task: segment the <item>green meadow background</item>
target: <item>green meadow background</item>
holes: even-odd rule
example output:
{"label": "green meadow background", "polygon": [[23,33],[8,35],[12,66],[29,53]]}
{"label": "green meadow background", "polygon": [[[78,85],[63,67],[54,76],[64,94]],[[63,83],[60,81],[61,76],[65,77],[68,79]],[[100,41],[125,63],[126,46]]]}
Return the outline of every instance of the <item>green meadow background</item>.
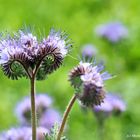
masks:
{"label": "green meadow background", "polygon": [[[88,43],[94,44],[98,50],[98,53],[96,57],[97,62],[103,61],[107,71],[116,76],[116,77],[106,82],[106,91],[111,92],[119,93],[125,101],[127,105],[126,111],[119,117],[110,117],[105,124],[105,131],[104,140],[115,140],[140,139],[140,137],[134,138],[132,137],[128,138],[127,135],[140,135],[140,61],[140,0],[116,0],[118,1],[110,0],[33,0],[0,0],[0,32],[7,31],[12,32],[22,28],[25,25],[34,27],[35,32],[40,31],[47,36],[51,27],[63,30],[67,32],[73,43],[73,47],[69,56],[65,60],[62,67],[52,74],[48,76],[48,79],[44,81],[40,81],[36,83],[37,93],[48,93],[54,100],[54,107],[63,113],[68,102],[74,92],[74,90],[68,81],[68,73],[75,65],[79,63],[81,52],[81,46]],[[17,81],[13,81],[4,76],[2,71],[0,71],[0,131],[6,130],[19,124],[14,114],[14,108],[18,102],[25,96],[29,95],[29,81],[25,79],[21,79]],[[95,117],[91,111],[86,112],[86,113],[81,110],[77,102],[76,102],[70,115],[67,126],[66,136],[71,140],[99,140],[97,132],[98,126]],[[129,38],[114,45],[107,42],[96,36],[94,31],[96,26],[113,21],[120,21],[129,29]]]}

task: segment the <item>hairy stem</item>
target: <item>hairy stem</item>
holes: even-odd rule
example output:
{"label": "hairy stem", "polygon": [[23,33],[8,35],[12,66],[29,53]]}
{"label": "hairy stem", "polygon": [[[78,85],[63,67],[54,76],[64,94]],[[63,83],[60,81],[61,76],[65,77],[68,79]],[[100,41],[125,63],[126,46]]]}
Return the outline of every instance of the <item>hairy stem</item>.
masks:
{"label": "hairy stem", "polygon": [[57,136],[57,140],[60,140],[65,126],[67,119],[69,114],[76,99],[76,95],[73,95],[64,113],[61,125]]}
{"label": "hairy stem", "polygon": [[36,140],[36,115],[35,102],[35,77],[34,76],[30,79],[31,85],[31,114],[32,128],[32,140]]}

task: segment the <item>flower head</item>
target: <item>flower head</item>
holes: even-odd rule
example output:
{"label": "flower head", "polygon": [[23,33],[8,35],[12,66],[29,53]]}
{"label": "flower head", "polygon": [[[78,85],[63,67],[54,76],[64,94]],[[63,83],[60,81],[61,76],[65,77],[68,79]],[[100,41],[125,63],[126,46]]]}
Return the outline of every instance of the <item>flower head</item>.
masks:
{"label": "flower head", "polygon": [[[25,98],[19,103],[18,104],[16,108],[16,111],[15,112],[17,117],[22,125],[30,125],[31,117],[31,106],[30,99],[31,98],[27,97]],[[41,117],[45,112],[51,105],[52,103],[52,99],[46,94],[37,94],[36,97],[36,109],[38,117],[39,120]]]}
{"label": "flower head", "polygon": [[38,43],[40,42],[37,41],[37,37],[35,36],[31,33],[25,33],[27,34],[23,33],[25,32],[19,31],[19,37],[18,35],[19,41],[19,43],[24,50],[27,54],[28,56],[32,56],[37,55],[37,54],[39,50],[39,44]]}
{"label": "flower head", "polygon": [[65,40],[65,36],[62,36],[61,32],[56,32],[56,31],[52,29],[48,37],[46,38],[48,39],[44,39],[44,44],[45,42],[48,46],[52,46],[53,48],[57,48],[62,55],[62,57],[65,57],[68,52],[68,47],[69,49],[70,44],[67,43],[69,42]]}
{"label": "flower head", "polygon": [[97,50],[94,45],[90,44],[87,44],[83,46],[82,51],[82,57],[88,60],[89,59],[93,58],[97,53]]}
{"label": "flower head", "polygon": [[0,44],[0,63],[4,72],[4,74],[13,79],[17,79],[21,77],[30,77],[32,72],[35,71],[37,72],[36,77],[39,81],[40,80],[44,79],[45,75],[52,73],[52,72],[58,68],[59,68],[62,63],[64,58],[67,54],[68,53],[70,44],[66,37],[64,33],[60,32],[61,31],[57,32],[55,30],[51,30],[49,35],[48,36],[48,37],[42,39],[42,41],[39,41],[36,36],[31,33],[24,32],[20,30],[19,32],[13,35],[1,39]]}
{"label": "flower head", "polygon": [[40,119],[39,121],[39,125],[44,127],[48,129],[49,130],[53,127],[55,123],[60,123],[61,118],[59,112],[53,109],[48,109],[43,115]]}
{"label": "flower head", "polygon": [[26,127],[23,127],[19,128],[12,128],[7,131],[2,133],[0,136],[0,140],[29,140],[31,136],[32,132],[31,134],[31,128]]}
{"label": "flower head", "polygon": [[75,87],[77,91],[75,92],[78,92],[77,96],[80,101],[85,105],[87,106],[96,105],[100,105],[104,98],[104,92],[105,94],[104,87],[104,80],[111,78],[110,74],[109,74],[106,72],[101,73],[101,72],[103,69],[104,68],[103,65],[97,65],[95,66],[91,63],[84,62],[80,62],[80,64],[71,71],[69,78],[71,82],[71,85]]}
{"label": "flower head", "polygon": [[[31,140],[32,138],[32,131],[30,127],[21,127],[19,128],[12,128],[7,131],[6,131],[1,134],[0,135],[0,140]],[[38,127],[37,130],[37,140],[45,140],[45,138],[44,134],[47,134],[48,132],[48,130],[46,128],[42,127]]]}
{"label": "flower head", "polygon": [[96,32],[98,36],[103,37],[104,37],[109,40],[109,41],[114,43],[120,41],[122,39],[127,37],[128,35],[128,31],[127,29],[122,23],[118,22],[112,22],[110,23],[98,26],[96,29]]}
{"label": "flower head", "polygon": [[113,108],[113,113],[116,115],[120,114],[120,113],[125,111],[126,109],[126,105],[124,101],[123,102],[122,98],[114,94],[110,94],[110,99],[112,102],[111,101]]}
{"label": "flower head", "polygon": [[100,104],[102,105],[93,106],[93,111],[94,109],[95,114],[99,114],[103,113],[101,114],[111,115],[112,113],[119,114],[124,111],[126,110],[126,106],[124,102],[119,96],[112,94],[107,94],[105,98],[103,103]]}

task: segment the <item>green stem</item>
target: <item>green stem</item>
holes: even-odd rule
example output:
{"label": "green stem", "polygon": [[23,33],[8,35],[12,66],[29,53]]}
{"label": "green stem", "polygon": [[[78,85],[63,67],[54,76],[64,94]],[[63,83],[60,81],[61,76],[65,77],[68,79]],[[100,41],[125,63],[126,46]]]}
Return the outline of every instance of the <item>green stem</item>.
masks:
{"label": "green stem", "polygon": [[65,124],[67,120],[69,114],[76,99],[76,95],[73,95],[64,113],[61,125],[57,136],[57,140],[60,140],[65,126]]}
{"label": "green stem", "polygon": [[98,122],[98,136],[99,140],[104,140],[104,121],[100,122]]}
{"label": "green stem", "polygon": [[31,116],[32,120],[31,118],[32,124],[32,140],[36,140],[36,115],[35,102],[35,80],[34,76],[30,79],[31,85]]}

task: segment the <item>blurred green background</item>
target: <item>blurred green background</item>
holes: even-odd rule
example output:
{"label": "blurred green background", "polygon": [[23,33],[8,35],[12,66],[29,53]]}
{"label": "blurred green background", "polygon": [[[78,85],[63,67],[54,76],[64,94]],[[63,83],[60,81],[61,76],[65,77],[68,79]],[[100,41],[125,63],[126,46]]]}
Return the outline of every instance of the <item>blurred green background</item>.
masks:
{"label": "blurred green background", "polygon": [[[119,92],[127,104],[127,110],[119,117],[110,117],[105,125],[105,140],[117,140],[134,139],[132,138],[126,138],[127,134],[133,134],[140,135],[140,110],[139,112],[140,104],[140,67],[139,63],[140,59],[140,2],[139,0],[116,0],[118,1],[110,0],[33,0],[0,0],[0,31],[8,30],[9,31],[15,31],[21,28],[24,24],[28,25],[35,26],[35,31],[39,29],[47,35],[51,27],[64,30],[67,32],[74,43],[73,48],[70,54],[73,57],[67,56],[62,67],[51,75],[49,75],[46,81],[37,82],[37,93],[47,93],[54,98],[54,105],[62,114],[68,102],[74,91],[67,80],[68,78],[68,72],[79,62],[75,58],[79,57],[81,53],[81,46],[88,43],[94,44],[98,50],[97,61],[104,61],[107,70],[111,73],[117,76],[117,77],[106,82],[106,90],[110,92]],[[15,105],[20,99],[29,94],[29,82],[25,79],[21,79],[17,81],[13,81],[4,76],[2,71],[0,71],[0,130],[4,130],[14,126],[19,126],[13,112]],[[97,122],[92,112],[83,113],[80,108],[77,101],[75,104],[70,116],[68,123],[68,127],[66,135],[70,140],[98,140],[97,129]],[[111,22],[112,21],[120,21],[129,29],[129,36],[127,40],[116,45],[112,45],[97,37],[94,32],[95,27],[103,23]]]}

